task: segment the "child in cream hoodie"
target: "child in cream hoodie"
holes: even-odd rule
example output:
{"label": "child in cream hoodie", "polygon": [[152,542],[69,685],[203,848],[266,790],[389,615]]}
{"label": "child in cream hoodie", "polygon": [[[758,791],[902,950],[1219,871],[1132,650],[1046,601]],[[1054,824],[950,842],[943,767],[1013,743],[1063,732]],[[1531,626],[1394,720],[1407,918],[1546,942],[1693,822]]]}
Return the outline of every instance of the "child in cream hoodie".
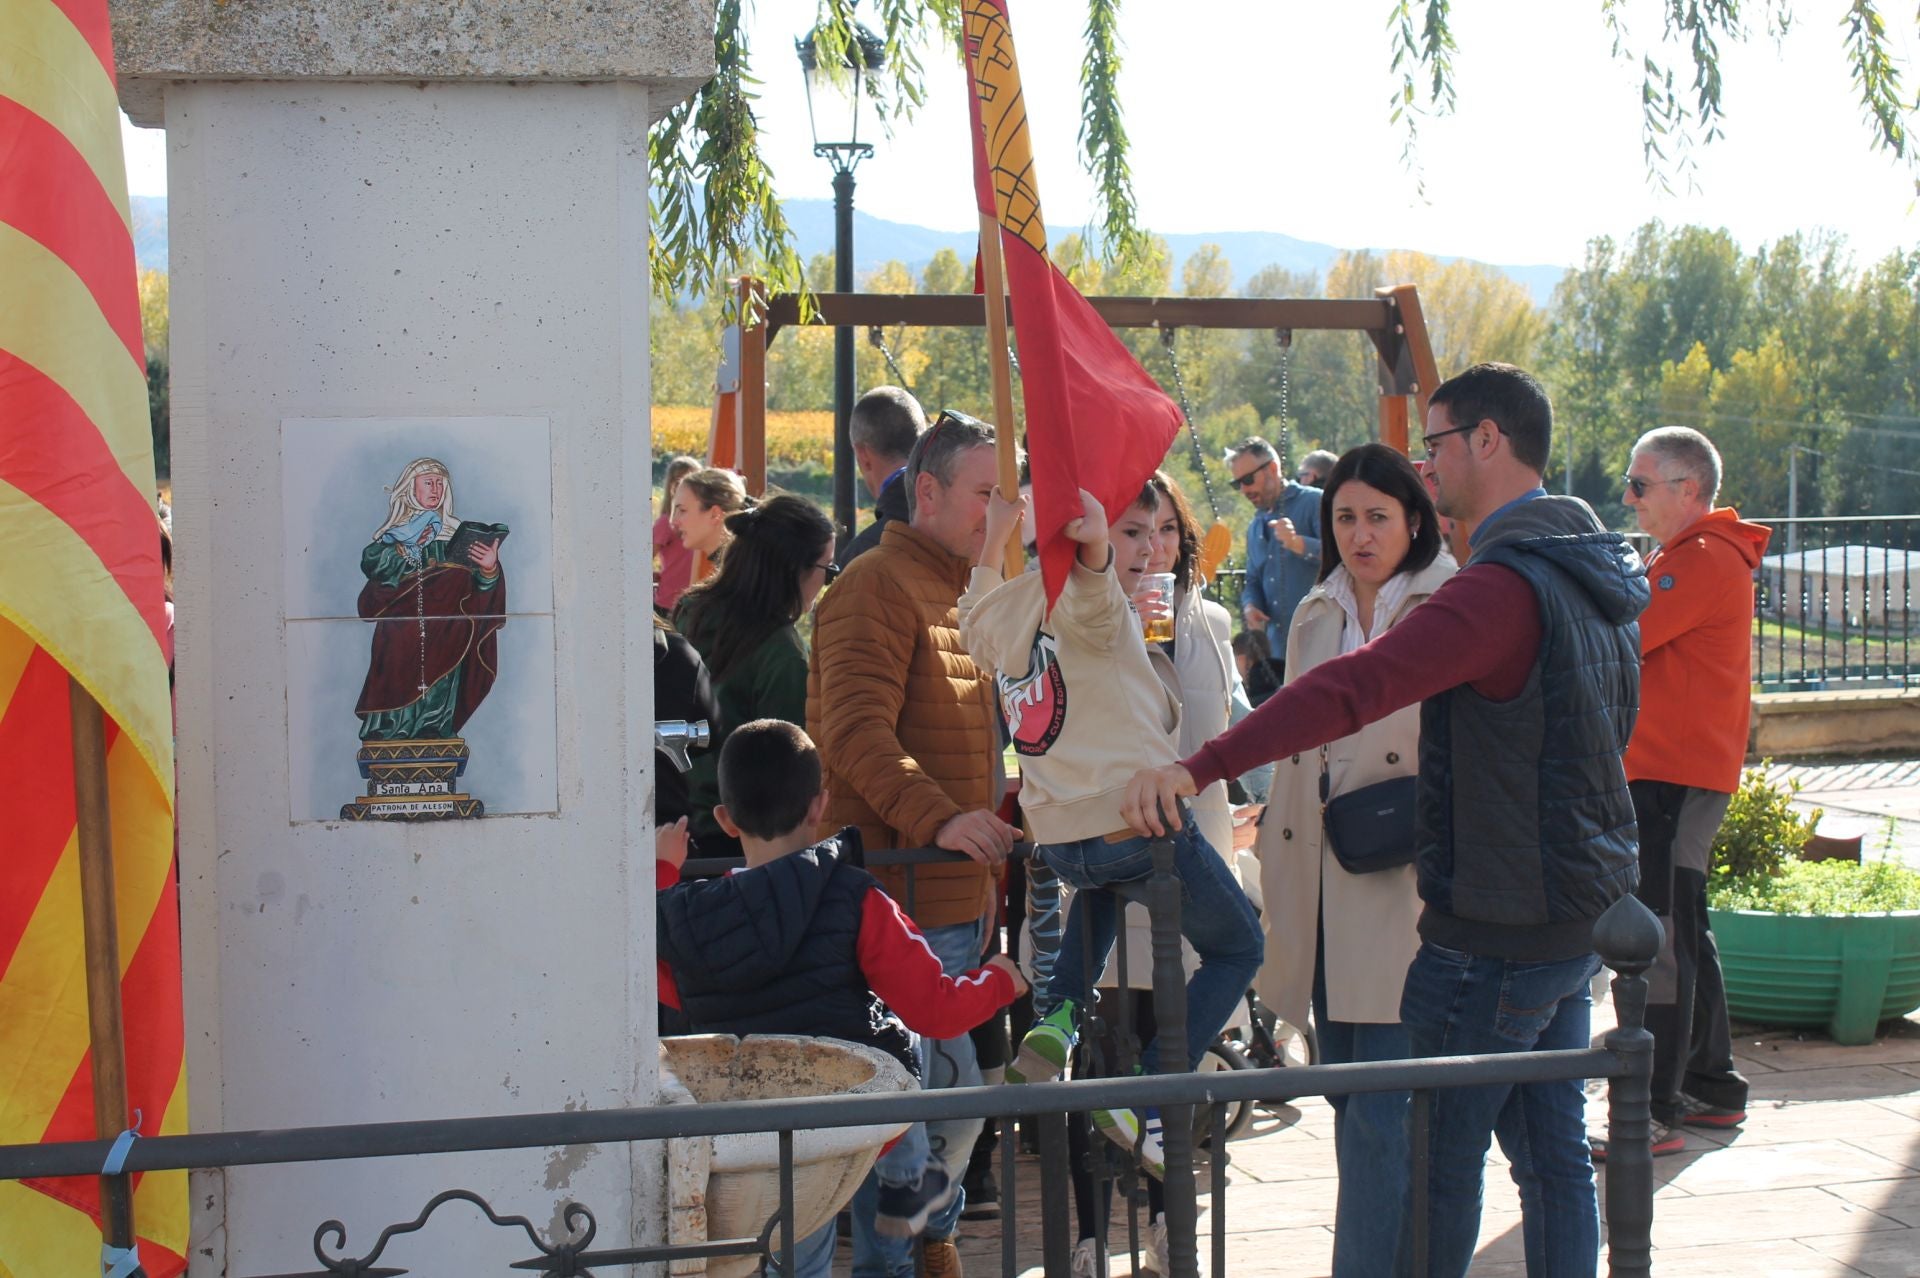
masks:
{"label": "child in cream hoodie", "polygon": [[[1015,751],[1021,758],[1021,805],[1043,860],[1076,892],[1042,1005],[1054,1006],[1025,1038],[1009,1077],[1044,1082],[1062,1073],[1074,1043],[1076,1011],[1088,1001],[1115,939],[1119,908],[1112,891],[1128,892],[1152,873],[1151,841],[1132,832],[1119,814],[1127,783],[1137,770],[1176,761],[1175,735],[1180,707],[1170,678],[1157,673],[1131,600],[1151,557],[1161,497],[1150,484],[1111,524],[1097,499],[1081,490],[1082,514],[1064,530],[1080,546],[1071,574],[1049,614],[1039,572],[1002,580],[1003,549],[1026,504],[995,492],[989,504],[985,544],[959,607],[962,640],[981,668],[992,672]],[[1262,961],[1263,943],[1257,916],[1226,864],[1207,844],[1189,812],[1173,838],[1176,874],[1182,881],[1181,929],[1201,960],[1187,990],[1187,1065],[1190,1069],[1237,1008]],[[1142,1164],[1154,1175],[1162,1173],[1157,1114],[1117,1110],[1095,1112],[1095,1121],[1112,1140],[1141,1151]],[[1082,932],[1090,928],[1095,971],[1084,971]],[[1141,1065],[1153,1068],[1156,1045],[1148,1045]]]}

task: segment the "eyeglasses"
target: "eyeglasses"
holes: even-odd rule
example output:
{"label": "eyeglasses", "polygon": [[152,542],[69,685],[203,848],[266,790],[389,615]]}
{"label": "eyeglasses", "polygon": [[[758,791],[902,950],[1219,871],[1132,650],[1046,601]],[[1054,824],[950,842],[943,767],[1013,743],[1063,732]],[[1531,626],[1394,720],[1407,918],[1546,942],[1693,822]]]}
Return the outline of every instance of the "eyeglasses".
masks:
{"label": "eyeglasses", "polygon": [[1480,423],[1477,422],[1467,427],[1455,428],[1425,435],[1422,442],[1427,457],[1430,461],[1434,456],[1434,442],[1443,438],[1476,430]]}
{"label": "eyeglasses", "polygon": [[823,585],[830,585],[842,571],[841,566],[836,563],[830,561],[823,564],[818,564],[814,566],[823,573],[824,578]]}
{"label": "eyeglasses", "polygon": [[1314,471],[1303,469],[1296,473],[1296,482],[1305,485],[1311,485],[1318,477]]}
{"label": "eyeglasses", "polygon": [[1232,477],[1232,482],[1235,487],[1244,490],[1254,485],[1259,479],[1269,463],[1263,463],[1244,475]]}
{"label": "eyeglasses", "polygon": [[1644,497],[1648,487],[1665,484],[1674,484],[1686,482],[1686,477],[1674,479],[1648,479],[1631,475],[1623,476],[1624,483],[1632,492],[1636,499]]}

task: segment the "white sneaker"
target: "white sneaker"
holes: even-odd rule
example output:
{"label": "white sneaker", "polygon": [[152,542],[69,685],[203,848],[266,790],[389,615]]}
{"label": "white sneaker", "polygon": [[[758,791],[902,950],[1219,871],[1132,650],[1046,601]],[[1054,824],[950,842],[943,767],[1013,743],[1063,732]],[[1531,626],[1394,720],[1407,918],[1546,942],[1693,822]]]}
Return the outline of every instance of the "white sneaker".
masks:
{"label": "white sneaker", "polygon": [[1110,1278],[1108,1267],[1101,1264],[1096,1240],[1090,1237],[1079,1241],[1074,1250],[1071,1263],[1070,1278]]}
{"label": "white sneaker", "polygon": [[1165,1213],[1163,1212],[1154,1218],[1149,1227],[1141,1260],[1142,1272],[1160,1274],[1164,1278],[1171,1273],[1168,1251],[1168,1230]]}

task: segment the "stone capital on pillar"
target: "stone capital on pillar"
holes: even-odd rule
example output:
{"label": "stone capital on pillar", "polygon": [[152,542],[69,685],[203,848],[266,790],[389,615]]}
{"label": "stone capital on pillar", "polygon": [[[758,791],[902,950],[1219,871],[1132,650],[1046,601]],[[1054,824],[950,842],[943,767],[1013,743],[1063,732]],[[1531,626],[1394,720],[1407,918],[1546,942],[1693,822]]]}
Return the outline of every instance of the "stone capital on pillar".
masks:
{"label": "stone capital on pillar", "polygon": [[655,118],[713,76],[713,0],[633,4],[591,0],[184,0],[110,0],[120,101],[136,125],[160,127],[166,85],[186,81],[475,81],[638,82],[647,84]]}

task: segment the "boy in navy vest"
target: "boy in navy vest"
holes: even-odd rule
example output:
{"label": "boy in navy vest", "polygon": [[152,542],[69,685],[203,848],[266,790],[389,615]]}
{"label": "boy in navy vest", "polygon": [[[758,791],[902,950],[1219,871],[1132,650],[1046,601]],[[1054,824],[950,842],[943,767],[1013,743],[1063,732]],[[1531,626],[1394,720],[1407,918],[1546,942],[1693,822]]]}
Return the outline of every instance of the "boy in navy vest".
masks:
{"label": "boy in navy vest", "polygon": [[[896,1057],[918,1078],[921,1072],[913,1034],[936,1039],[963,1035],[1027,990],[1017,968],[1002,955],[958,978],[948,978],[918,929],[862,868],[858,830],[850,827],[829,840],[812,841],[828,804],[817,749],[804,731],[787,721],[763,719],[736,728],[720,753],[716,821],[741,841],[747,865],[722,879],[678,883],[678,871],[687,854],[684,822],[659,829],[657,844],[657,938],[661,1002],[682,1009],[695,1033],[792,1034],[833,1037],[876,1047]],[[924,1124],[915,1124],[877,1161],[877,1231],[895,1237],[914,1237],[957,1191],[941,1159],[931,1154]],[[831,1223],[799,1243],[795,1278],[828,1278],[836,1237]]]}

